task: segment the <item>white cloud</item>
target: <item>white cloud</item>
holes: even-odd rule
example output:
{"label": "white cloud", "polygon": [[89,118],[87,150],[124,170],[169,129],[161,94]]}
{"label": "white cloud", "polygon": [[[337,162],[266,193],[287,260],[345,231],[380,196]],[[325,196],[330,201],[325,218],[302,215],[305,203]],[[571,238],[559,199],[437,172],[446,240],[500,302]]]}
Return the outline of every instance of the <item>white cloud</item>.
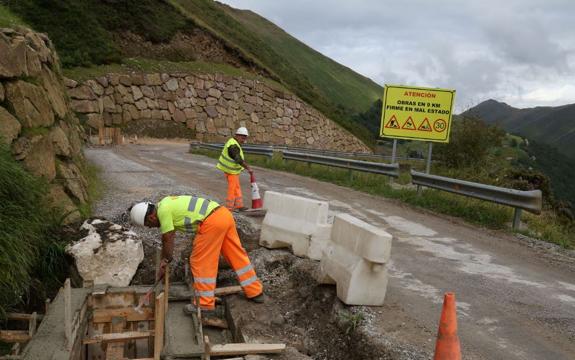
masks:
{"label": "white cloud", "polygon": [[458,112],[489,98],[504,101],[515,107],[527,107],[575,103],[575,0],[508,0],[504,1],[486,0],[479,2],[448,0],[429,1],[425,0],[386,1],[376,0],[317,0],[312,2],[303,0],[278,1],[260,0],[226,0],[222,2],[238,8],[250,9],[272,21],[297,38],[324,54],[381,84],[388,83],[451,88],[457,89],[456,107]]}

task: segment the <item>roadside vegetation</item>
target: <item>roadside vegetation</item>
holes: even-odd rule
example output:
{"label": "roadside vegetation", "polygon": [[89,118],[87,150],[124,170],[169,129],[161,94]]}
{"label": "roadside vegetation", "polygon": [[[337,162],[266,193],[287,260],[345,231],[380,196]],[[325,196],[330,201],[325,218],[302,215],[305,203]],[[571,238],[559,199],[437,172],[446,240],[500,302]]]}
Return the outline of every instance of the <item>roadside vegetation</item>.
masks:
{"label": "roadside vegetation", "polygon": [[163,1],[150,0],[129,0],[120,2],[81,0],[61,0],[54,2],[46,2],[34,0],[0,0],[12,13],[17,15],[29,24],[37,31],[46,32],[54,43],[58,51],[63,67],[88,66],[98,64],[107,64],[120,62],[122,58],[121,50],[114,41],[114,31],[128,31],[142,36],[147,40],[156,43],[169,41],[176,32],[190,25],[186,18],[174,8]]}
{"label": "roadside vegetation", "polygon": [[[557,244],[565,248],[575,248],[575,223],[568,213],[563,213],[558,209],[549,178],[537,170],[515,166],[517,161],[528,156],[520,147],[518,138],[510,135],[495,127],[488,126],[476,119],[461,119],[453,124],[451,142],[447,144],[435,144],[431,173],[438,175],[521,190],[541,189],[544,199],[544,207],[542,215],[535,215],[523,212],[522,221],[527,224],[527,229],[519,230],[523,234]],[[290,161],[283,161],[279,157],[270,160],[261,156],[247,155],[250,164],[310,177],[372,194],[394,199],[439,213],[461,218],[469,222],[492,229],[509,229],[513,214],[512,208],[437,190],[425,189],[419,194],[411,182],[409,171],[412,167],[421,172],[425,167],[425,161],[400,161],[401,176],[394,184],[390,183],[387,177],[373,174],[363,173],[319,165]],[[200,149],[193,152],[217,158],[220,152]],[[410,145],[404,144],[404,150]]]}
{"label": "roadside vegetation", "polygon": [[[50,204],[48,198],[49,186],[43,179],[35,177],[25,170],[19,162],[14,160],[8,147],[0,141],[0,215],[0,320],[4,317],[5,312],[17,309],[42,309],[45,298],[52,297],[68,275],[68,263],[64,248],[72,239],[63,222],[68,214]],[[89,201],[78,208],[83,217],[90,216],[93,202],[99,197],[103,190],[103,186],[99,179],[99,169],[83,161],[80,165],[89,185],[88,189]]]}
{"label": "roadside vegetation", "polygon": [[9,310],[17,306],[33,306],[34,301],[43,301],[49,289],[57,288],[67,272],[64,251],[65,242],[61,234],[61,225],[65,215],[57,209],[53,209],[47,202],[48,184],[25,171],[17,161],[13,159],[9,150],[4,144],[0,144],[0,214],[0,318]]}

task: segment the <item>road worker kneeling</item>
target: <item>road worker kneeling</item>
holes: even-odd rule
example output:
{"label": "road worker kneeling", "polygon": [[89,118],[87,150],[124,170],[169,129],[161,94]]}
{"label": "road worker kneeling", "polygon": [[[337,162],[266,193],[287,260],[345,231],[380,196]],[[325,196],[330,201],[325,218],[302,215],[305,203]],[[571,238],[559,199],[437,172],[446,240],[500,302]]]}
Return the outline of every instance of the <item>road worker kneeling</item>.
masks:
{"label": "road worker kneeling", "polygon": [[[208,316],[215,315],[215,292],[220,252],[236,273],[246,297],[255,302],[262,304],[265,300],[262,284],[258,278],[245,250],[241,245],[234,218],[228,209],[211,200],[192,196],[169,196],[164,198],[156,205],[149,202],[142,202],[135,205],[130,209],[130,218],[133,223],[141,226],[154,227],[159,227],[162,235],[162,252],[161,271],[172,260],[175,237],[175,230],[191,234],[196,234],[193,240],[192,252],[189,261],[194,280],[194,289],[199,300],[199,305],[203,313]],[[184,309],[187,314],[195,313],[197,309],[192,297],[192,304],[188,304]]]}

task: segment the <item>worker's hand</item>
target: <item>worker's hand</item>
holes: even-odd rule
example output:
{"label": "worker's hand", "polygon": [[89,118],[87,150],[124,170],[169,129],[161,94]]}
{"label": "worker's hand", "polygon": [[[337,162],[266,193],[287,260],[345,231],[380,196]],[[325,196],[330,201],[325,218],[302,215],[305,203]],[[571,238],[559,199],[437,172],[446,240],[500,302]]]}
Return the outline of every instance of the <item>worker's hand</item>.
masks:
{"label": "worker's hand", "polygon": [[251,176],[253,173],[253,169],[249,168],[247,170]]}

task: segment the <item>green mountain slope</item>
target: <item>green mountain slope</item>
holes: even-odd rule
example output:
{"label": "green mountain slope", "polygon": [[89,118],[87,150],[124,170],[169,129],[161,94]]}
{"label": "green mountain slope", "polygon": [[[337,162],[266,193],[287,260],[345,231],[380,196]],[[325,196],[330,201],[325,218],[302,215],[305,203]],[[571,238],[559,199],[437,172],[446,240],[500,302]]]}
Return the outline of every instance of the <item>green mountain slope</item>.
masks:
{"label": "green mountain slope", "polygon": [[264,18],[250,11],[237,10],[217,2],[201,0],[170,0],[173,4],[197,23],[216,34],[247,57],[252,59],[277,77],[291,90],[328,116],[337,121],[349,130],[365,139],[369,139],[368,130],[349,119],[351,114],[364,111],[382,94],[382,88],[372,81],[335,62],[307,46]]}
{"label": "green mountain slope", "polygon": [[504,103],[493,100],[488,100],[470,109],[463,114],[477,117],[488,123],[496,123],[503,127],[506,131],[520,135],[546,144],[553,147],[563,154],[575,159],[575,104],[571,104],[557,107],[539,107],[523,109],[514,108]]}
{"label": "green mountain slope", "polygon": [[366,109],[377,99],[381,97],[382,87],[365,77],[323,55],[299,41],[266,19],[250,11],[234,9],[228,6],[222,5],[223,9],[248,29],[258,36],[285,60],[294,67],[314,85],[327,98],[338,104],[346,104],[355,111],[361,111]]}
{"label": "green mountain slope", "polygon": [[[145,41],[160,47],[171,46],[171,42],[182,34],[189,39],[200,36],[202,42],[190,50],[201,49],[208,41],[227,53],[221,61],[236,66],[242,66],[251,71],[266,75],[279,82],[307,102],[364,140],[372,141],[366,129],[351,118],[353,114],[365,111],[381,96],[382,88],[371,80],[328,58],[294,38],[272,23],[253,12],[238,10],[211,0],[60,0],[56,1],[40,0],[0,0],[0,4],[4,5],[36,30],[47,33],[55,44],[65,68],[118,63],[124,62],[130,53],[125,47],[140,45],[130,43],[126,34],[134,34]],[[143,54],[143,57],[171,61],[190,61],[197,55],[175,51],[169,55]]]}

